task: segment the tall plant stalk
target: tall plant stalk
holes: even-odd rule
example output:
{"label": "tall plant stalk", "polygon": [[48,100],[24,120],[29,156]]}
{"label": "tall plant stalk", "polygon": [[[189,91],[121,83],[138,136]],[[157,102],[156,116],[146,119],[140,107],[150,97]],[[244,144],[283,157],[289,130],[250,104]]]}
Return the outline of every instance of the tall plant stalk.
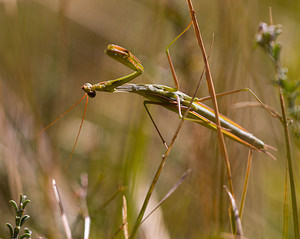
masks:
{"label": "tall plant stalk", "polygon": [[290,106],[295,104],[290,100],[296,100],[291,97],[291,93],[295,93],[297,87],[291,87],[295,83],[291,83],[287,77],[287,70],[282,67],[280,57],[281,48],[281,44],[277,43],[276,40],[282,30],[280,25],[273,25],[271,20],[270,26],[266,23],[259,23],[259,31],[257,35],[257,44],[263,48],[272,61],[274,65],[276,73],[275,74],[275,82],[278,86],[279,90],[278,91],[282,115],[282,120],[281,120],[284,132],[285,138],[286,152],[287,164],[289,176],[290,186],[291,192],[292,208],[294,227],[294,238],[299,239],[299,230],[298,215],[296,194],[294,176],[292,160],[291,148],[290,139],[286,109],[285,104],[285,97],[288,101]]}

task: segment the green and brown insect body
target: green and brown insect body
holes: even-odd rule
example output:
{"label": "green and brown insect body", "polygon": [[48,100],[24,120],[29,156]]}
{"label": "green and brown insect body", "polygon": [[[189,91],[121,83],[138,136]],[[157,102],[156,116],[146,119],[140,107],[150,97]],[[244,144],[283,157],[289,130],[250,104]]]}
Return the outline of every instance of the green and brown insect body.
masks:
{"label": "green and brown insect body", "polygon": [[[188,108],[189,105],[192,98],[186,94],[175,89],[167,86],[155,84],[133,84],[129,83],[116,88],[116,92],[129,92],[138,94],[144,97],[150,101],[158,104],[178,114],[177,97],[179,98],[182,111]],[[259,151],[263,151],[265,146],[262,140],[259,139],[237,124],[225,116],[220,114],[220,118],[222,129],[224,134],[234,140],[240,143],[255,149]],[[199,102],[199,98],[195,98],[192,104],[191,109],[188,115],[188,118],[192,119],[196,122],[208,128],[216,130],[215,119],[215,114],[213,110],[209,107]]]}
{"label": "green and brown insect body", "polygon": [[[110,44],[105,51],[107,55],[118,61],[129,68],[134,70],[134,72],[126,76],[113,80],[98,83],[93,85],[89,83],[83,84],[82,89],[91,97],[95,97],[97,91],[112,92],[126,92],[139,94],[154,104],[160,105],[171,111],[178,113],[180,104],[180,109],[184,112],[188,107],[192,99],[193,98],[174,88],[157,84],[145,84],[141,83],[137,84],[127,83],[143,73],[144,69],[140,61],[131,53],[124,48],[116,45]],[[220,120],[223,133],[228,137],[242,144],[261,152],[263,152],[274,158],[274,156],[267,151],[268,148],[272,148],[240,126],[228,118],[220,114]],[[215,121],[215,111],[200,102],[198,98],[195,98],[191,106],[191,108],[186,119],[189,120],[194,121],[210,129],[216,130],[217,128]]]}

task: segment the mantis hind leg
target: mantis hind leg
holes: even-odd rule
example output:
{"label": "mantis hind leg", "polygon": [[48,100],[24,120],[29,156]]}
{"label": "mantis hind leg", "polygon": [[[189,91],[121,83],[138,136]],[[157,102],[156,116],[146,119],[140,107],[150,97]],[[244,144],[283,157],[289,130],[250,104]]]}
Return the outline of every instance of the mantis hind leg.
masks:
{"label": "mantis hind leg", "polygon": [[[245,92],[245,91],[251,94],[258,103],[272,116],[279,119],[281,122],[282,120],[282,119],[281,115],[269,106],[262,102],[259,98],[251,89],[247,88],[241,88],[243,89],[239,89],[225,92],[218,94],[216,94],[216,97],[219,97],[228,95],[238,93]],[[202,102],[208,100],[212,99],[211,98],[209,95],[208,97],[204,97],[199,99],[198,102]]]}

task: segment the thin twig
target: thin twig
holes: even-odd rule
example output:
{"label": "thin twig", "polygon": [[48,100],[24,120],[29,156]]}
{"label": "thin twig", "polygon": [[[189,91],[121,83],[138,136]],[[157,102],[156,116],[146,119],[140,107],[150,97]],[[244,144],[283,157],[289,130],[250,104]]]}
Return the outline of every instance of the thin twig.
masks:
{"label": "thin twig", "polygon": [[[141,223],[147,206],[153,191],[158,180],[162,170],[170,153],[175,142],[182,127],[186,117],[188,114],[194,100],[197,92],[200,85],[200,83],[204,73],[204,70],[198,82],[198,83],[194,94],[192,98],[189,106],[181,120],[174,134],[170,144],[169,145],[165,153],[162,158],[161,162],[158,168],[151,184],[149,188],[143,204],[135,223],[130,236],[129,239],[135,238],[136,233]],[[194,21],[193,19],[193,23],[194,25]]]}
{"label": "thin twig", "polygon": [[242,238],[243,236],[243,231],[240,217],[239,216],[239,212],[237,207],[236,202],[233,196],[225,185],[223,187],[225,188],[230,200],[232,209],[233,211],[234,218],[236,227],[236,235],[238,238]]}
{"label": "thin twig", "polygon": [[284,187],[284,191],[283,214],[284,219],[283,222],[283,232],[282,237],[283,239],[288,238],[288,224],[289,226],[288,219],[288,196],[287,192],[288,188],[288,162],[286,161],[285,179]]}
{"label": "thin twig", "polygon": [[65,213],[64,210],[60,195],[57,187],[55,179],[52,179],[52,186],[54,191],[55,197],[59,206],[60,211],[63,225],[67,239],[72,239],[72,236],[70,227]]}
{"label": "thin twig", "polygon": [[251,148],[249,151],[248,158],[246,174],[244,183],[242,197],[240,207],[239,213],[241,220],[242,218],[243,212],[245,201],[246,196],[247,192],[248,184],[250,173],[251,166],[252,160],[252,156],[253,152]]}
{"label": "thin twig", "polygon": [[288,168],[290,180],[290,185],[292,202],[292,206],[293,210],[292,209],[293,214],[294,230],[295,235],[294,235],[296,239],[299,239],[299,229],[298,216],[297,203],[295,186],[293,169],[292,162],[291,150],[290,139],[288,128],[288,124],[287,120],[285,107],[283,95],[282,90],[283,89],[279,88],[279,94],[280,102],[282,113],[283,125],[285,137],[286,147],[287,160],[288,164]]}
{"label": "thin twig", "polygon": [[81,188],[80,192],[81,208],[84,219],[84,239],[88,239],[89,238],[90,230],[90,226],[91,220],[88,211],[87,203],[86,198],[87,198],[88,180],[88,175],[85,173],[81,175]]}
{"label": "thin twig", "polygon": [[111,202],[122,192],[126,189],[122,186],[120,186],[117,190],[117,191],[112,194],[108,199],[92,212],[91,215],[92,219],[94,217],[102,210]]}
{"label": "thin twig", "polygon": [[193,170],[189,169],[184,172],[184,173],[176,183],[168,192],[157,204],[151,211],[149,214],[144,217],[141,223],[143,223],[152,213],[166,201],[176,190],[182,183],[190,172]]}
{"label": "thin twig", "polygon": [[162,156],[162,160],[158,168],[151,184],[148,190],[148,192],[144,200],[144,202],[138,216],[134,225],[134,227],[129,238],[134,238],[138,228],[140,225],[144,215],[147,206],[155,186],[158,180],[162,170],[168,157],[175,142],[186,118],[191,108],[192,104],[194,101],[195,97],[200,85],[200,83],[204,74],[205,70],[203,70],[198,82],[196,89],[192,98],[189,106],[185,112],[174,134],[170,144],[169,145],[164,155]]}
{"label": "thin twig", "polygon": [[123,199],[122,214],[123,223],[124,227],[123,225],[124,238],[127,239],[129,238],[128,224],[127,215],[127,205],[126,198],[123,194]]}
{"label": "thin twig", "polygon": [[217,129],[218,141],[219,147],[222,155],[225,161],[227,172],[227,178],[230,191],[234,198],[232,179],[230,165],[230,164],[227,151],[225,144],[223,133],[222,133],[220,120],[218,106],[216,98],[216,95],[213,83],[210,69],[208,61],[206,52],[197,20],[194,8],[193,7],[191,0],[187,0],[191,16],[193,23],[194,29],[196,36],[197,41],[202,53],[203,58],[205,65],[206,73],[206,77],[209,93],[212,99],[213,106],[215,113],[215,117]]}

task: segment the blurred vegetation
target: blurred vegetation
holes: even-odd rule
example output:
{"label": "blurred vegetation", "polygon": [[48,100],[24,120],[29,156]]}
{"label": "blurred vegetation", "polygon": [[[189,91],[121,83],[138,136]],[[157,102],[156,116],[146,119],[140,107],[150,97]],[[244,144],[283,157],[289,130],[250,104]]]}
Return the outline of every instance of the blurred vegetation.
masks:
{"label": "blurred vegetation", "polygon": [[27,195],[20,195],[19,203],[15,202],[14,200],[10,200],[9,202],[15,210],[16,217],[15,218],[15,226],[14,226],[10,223],[6,223],[7,228],[8,227],[10,234],[10,238],[19,239],[17,238],[24,239],[22,238],[27,239],[31,238],[32,233],[28,228],[24,228],[24,234],[22,234],[24,223],[31,217],[28,215],[24,214],[26,205],[31,201],[25,196]]}
{"label": "blurred vegetation", "polygon": [[[150,182],[165,150],[143,107],[143,100],[138,95],[101,93],[89,101],[86,118],[72,162],[66,168],[83,112],[83,102],[40,136],[36,137],[43,128],[82,97],[83,93],[80,86],[87,82],[93,83],[117,78],[126,74],[128,70],[105,55],[104,50],[108,43],[118,44],[133,52],[142,62],[145,68],[144,74],[133,82],[156,83],[174,86],[165,54],[165,47],[191,22],[185,0],[154,1],[150,0],[116,0],[70,1],[30,0],[22,1],[2,0],[0,4],[0,208],[1,215],[0,237],[9,238],[9,233],[4,223],[10,221],[13,215],[7,202],[11,199],[17,200],[20,193],[26,194],[32,200],[27,212],[31,217],[26,224],[32,231],[33,237],[64,238],[62,223],[51,185],[51,178],[56,179],[74,238],[82,238],[83,230],[80,202],[80,176],[87,172],[89,182],[87,200],[88,209],[91,217],[91,238],[111,238],[122,223],[122,194],[126,195],[128,206],[128,222],[131,229]],[[288,78],[297,80],[299,76],[299,57],[298,50],[300,34],[297,28],[300,21],[300,4],[289,1],[193,1],[207,50],[214,32],[215,38],[210,63],[216,91],[220,92],[247,87],[252,89],[262,101],[278,111],[280,108],[276,90],[272,85],[274,73],[272,64],[264,53],[254,48],[258,23],[269,19],[268,6],[272,7],[274,24],[283,24],[283,32],[279,39],[282,44],[282,63],[289,69]],[[139,238],[219,238],[222,232],[230,232],[228,213],[229,201],[223,186],[226,182],[224,164],[219,156],[215,133],[194,123],[186,122],[173,149],[151,200],[150,210],[176,182],[187,168],[193,171],[172,196],[139,229]],[[286,166],[283,131],[278,120],[272,118],[264,109],[256,107],[235,108],[235,103],[254,101],[249,95],[243,93],[224,97],[219,100],[221,112],[234,120],[268,144],[277,148],[276,162],[263,154],[255,152],[249,181],[249,185],[242,222],[244,234],[248,238],[281,238],[283,225],[283,206]],[[203,67],[202,57],[191,29],[173,45],[170,50],[182,91],[192,94]],[[247,162],[248,148],[226,139],[232,170],[236,201],[240,202]],[[179,120],[175,114],[154,106],[150,109],[164,136],[170,141]],[[297,138],[292,138],[293,159],[299,158]],[[298,161],[294,160],[296,189],[299,182]],[[205,82],[197,96],[208,96]],[[290,234],[292,239],[292,217],[290,212]],[[116,238],[124,238],[121,232]]]}

